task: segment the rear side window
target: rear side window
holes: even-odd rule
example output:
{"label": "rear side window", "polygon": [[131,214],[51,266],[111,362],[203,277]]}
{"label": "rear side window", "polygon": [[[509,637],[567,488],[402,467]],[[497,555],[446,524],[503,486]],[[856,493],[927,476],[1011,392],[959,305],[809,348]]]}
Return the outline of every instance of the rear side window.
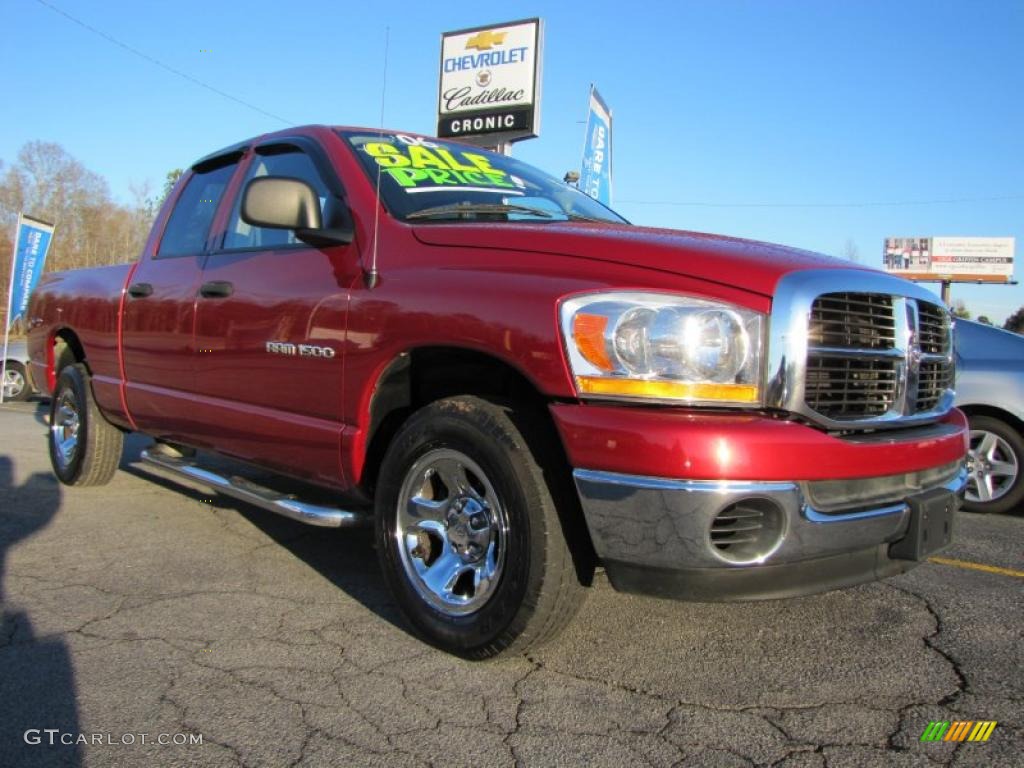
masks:
{"label": "rear side window", "polygon": [[192,255],[203,252],[215,211],[237,165],[233,163],[202,173],[196,173],[187,183],[172,212],[160,244],[157,257]]}

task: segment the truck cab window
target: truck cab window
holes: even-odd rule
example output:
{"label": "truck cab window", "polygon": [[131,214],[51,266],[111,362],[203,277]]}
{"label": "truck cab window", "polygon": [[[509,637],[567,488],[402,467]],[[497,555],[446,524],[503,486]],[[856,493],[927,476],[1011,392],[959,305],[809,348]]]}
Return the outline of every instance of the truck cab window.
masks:
{"label": "truck cab window", "polygon": [[285,247],[300,244],[293,231],[281,229],[256,227],[244,222],[240,217],[241,201],[246,186],[251,179],[266,176],[290,177],[304,181],[314,189],[319,199],[322,215],[329,195],[329,190],[310,157],[298,150],[268,155],[257,155],[250,166],[234,204],[234,209],[229,220],[223,248],[227,250],[234,249]]}
{"label": "truck cab window", "polygon": [[204,251],[207,237],[215,212],[237,164],[233,163],[204,172],[194,174],[179,197],[162,237],[157,257],[193,255]]}

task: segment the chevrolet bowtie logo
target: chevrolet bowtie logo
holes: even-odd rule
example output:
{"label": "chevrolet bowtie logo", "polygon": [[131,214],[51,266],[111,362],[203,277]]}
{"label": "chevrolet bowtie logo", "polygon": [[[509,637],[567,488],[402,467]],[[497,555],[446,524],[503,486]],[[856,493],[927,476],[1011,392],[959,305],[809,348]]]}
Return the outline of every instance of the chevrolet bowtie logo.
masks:
{"label": "chevrolet bowtie logo", "polygon": [[489,50],[494,46],[503,44],[507,32],[482,31],[478,33],[468,40],[466,44],[466,49],[476,49],[480,51]]}

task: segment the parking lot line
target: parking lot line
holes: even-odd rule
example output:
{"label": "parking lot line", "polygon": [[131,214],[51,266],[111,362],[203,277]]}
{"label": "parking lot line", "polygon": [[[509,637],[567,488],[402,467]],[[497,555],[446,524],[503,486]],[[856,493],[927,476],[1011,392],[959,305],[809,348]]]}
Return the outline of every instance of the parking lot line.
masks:
{"label": "parking lot line", "polygon": [[928,562],[962,568],[975,570],[1024,579],[1024,571],[1022,571],[966,561],[941,557],[930,557]]}

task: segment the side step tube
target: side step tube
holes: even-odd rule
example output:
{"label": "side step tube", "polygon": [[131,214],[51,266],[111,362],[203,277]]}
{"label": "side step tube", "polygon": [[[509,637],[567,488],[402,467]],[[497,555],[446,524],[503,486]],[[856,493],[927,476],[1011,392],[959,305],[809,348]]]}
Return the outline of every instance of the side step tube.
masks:
{"label": "side step tube", "polygon": [[354,527],[369,523],[369,517],[361,513],[307,503],[300,500],[295,496],[282,494],[239,477],[226,477],[200,467],[190,460],[161,455],[144,449],[141,454],[142,461],[179,478],[183,478],[211,488],[215,491],[309,525],[325,527]]}

